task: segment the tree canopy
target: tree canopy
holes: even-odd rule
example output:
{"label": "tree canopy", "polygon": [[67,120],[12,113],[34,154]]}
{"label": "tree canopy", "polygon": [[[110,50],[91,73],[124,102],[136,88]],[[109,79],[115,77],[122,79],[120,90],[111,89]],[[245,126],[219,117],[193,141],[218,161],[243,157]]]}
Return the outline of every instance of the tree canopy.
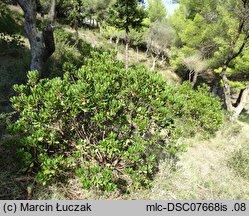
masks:
{"label": "tree canopy", "polygon": [[161,1],[163,0],[148,0],[148,9],[147,7],[148,12],[148,16],[150,20],[152,23],[157,21],[161,22],[162,21],[166,18],[167,14],[167,11],[163,2]]}
{"label": "tree canopy", "polygon": [[175,58],[171,63],[181,64],[182,57],[188,57],[199,51],[203,59],[207,59],[209,63],[209,68],[214,71],[214,76],[218,77],[214,82],[221,80],[223,84],[223,91],[220,96],[223,98],[226,108],[231,111],[237,113],[239,110],[233,104],[231,100],[231,86],[236,80],[245,84],[242,88],[245,92],[244,94],[247,94],[248,85],[247,85],[249,78],[247,64],[242,64],[242,59],[244,60],[248,59],[249,20],[248,14],[249,6],[249,1],[245,0],[233,1],[220,1],[214,0],[210,1],[180,0],[180,8],[171,19],[172,23],[175,28],[179,38],[178,45],[178,50],[174,51]]}

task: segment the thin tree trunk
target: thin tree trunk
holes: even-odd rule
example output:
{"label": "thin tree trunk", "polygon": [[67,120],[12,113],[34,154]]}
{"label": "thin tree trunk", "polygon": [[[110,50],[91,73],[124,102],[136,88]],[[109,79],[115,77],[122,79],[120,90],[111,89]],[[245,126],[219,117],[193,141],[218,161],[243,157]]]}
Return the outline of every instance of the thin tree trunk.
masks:
{"label": "thin tree trunk", "polygon": [[148,46],[145,53],[145,57],[147,58],[148,56],[149,50]]}
{"label": "thin tree trunk", "polygon": [[125,10],[126,16],[126,23],[125,30],[126,34],[125,39],[126,46],[125,53],[125,66],[126,70],[128,69],[129,65],[129,40],[128,36],[129,32],[129,26],[128,11],[128,4],[126,0],[126,6]]}
{"label": "thin tree trunk", "polygon": [[56,10],[55,12],[56,4],[56,0],[51,0],[49,14],[48,13],[50,23],[53,25],[54,25],[55,20],[55,16]]}
{"label": "thin tree trunk", "polygon": [[151,69],[153,72],[155,69],[158,58],[158,56],[155,57],[151,56],[153,57],[153,61]]}
{"label": "thin tree trunk", "polygon": [[112,38],[112,35],[109,39],[109,43],[112,43],[113,36]]}
{"label": "thin tree trunk", "polygon": [[79,36],[78,25],[78,20],[75,20],[73,27],[73,28],[75,31],[75,36],[76,38],[75,45],[77,45],[79,40]]}
{"label": "thin tree trunk", "polygon": [[116,41],[116,47],[115,48],[117,52],[118,48],[119,40],[120,40],[119,36],[117,36]]}
{"label": "thin tree trunk", "polygon": [[227,68],[226,66],[223,66],[221,75],[223,83],[224,87],[223,85],[224,96],[224,100],[226,108],[228,111],[233,112],[234,110],[234,108],[232,104],[231,95],[231,90],[229,82],[227,78],[226,72]]}
{"label": "thin tree trunk", "polygon": [[139,51],[138,46],[136,46],[137,56],[137,62],[139,62]]}
{"label": "thin tree trunk", "polygon": [[166,57],[163,55],[162,55],[160,63],[163,65],[166,61],[167,57]]}
{"label": "thin tree trunk", "polygon": [[192,78],[192,76],[194,72],[192,69],[189,73],[189,82],[191,82]]}
{"label": "thin tree trunk", "polygon": [[239,116],[245,107],[245,105],[246,105],[248,101],[249,89],[249,84],[247,84],[246,88],[242,90],[237,100],[237,105],[234,110],[234,112],[232,118],[235,120],[237,120]]}
{"label": "thin tree trunk", "polygon": [[128,32],[126,32],[125,42],[126,42],[125,57],[125,65],[126,71],[128,69],[129,65],[129,43],[128,36]]}
{"label": "thin tree trunk", "polygon": [[193,77],[191,85],[191,86],[193,89],[197,81],[198,76],[198,72],[193,72]]}

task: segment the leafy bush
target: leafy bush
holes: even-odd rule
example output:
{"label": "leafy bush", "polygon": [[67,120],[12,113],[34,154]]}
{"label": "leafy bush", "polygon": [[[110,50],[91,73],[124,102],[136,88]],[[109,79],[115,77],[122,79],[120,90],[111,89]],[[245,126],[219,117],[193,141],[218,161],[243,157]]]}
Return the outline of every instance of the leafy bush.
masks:
{"label": "leafy bush", "polygon": [[[148,74],[144,67],[137,70],[125,70],[122,63],[116,61],[106,53],[102,55],[94,54],[92,59],[88,61],[80,70],[69,69],[63,78],[55,78],[51,80],[43,80],[37,81],[37,72],[30,72],[28,84],[14,87],[20,96],[12,98],[13,106],[20,114],[19,120],[13,125],[13,129],[23,133],[21,152],[24,156],[25,165],[30,167],[39,168],[38,178],[44,182],[48,181],[54,176],[63,174],[64,170],[76,170],[77,175],[81,178],[84,188],[94,186],[108,191],[120,186],[124,190],[129,190],[133,188],[147,187],[156,166],[156,158],[150,151],[158,143],[164,141],[164,147],[171,147],[172,143],[170,138],[166,138],[175,130],[171,126],[172,120],[163,100],[166,96],[161,93],[166,87],[163,81],[156,76]],[[161,127],[167,128],[167,133],[161,134]]]}
{"label": "leafy bush", "polygon": [[[10,123],[10,121],[11,115],[14,113],[4,113],[0,112],[0,140],[5,130],[6,126],[6,125]],[[0,102],[0,106],[2,105]]]}
{"label": "leafy bush", "polygon": [[9,54],[18,52],[20,50],[24,48],[24,42],[21,37],[20,35],[9,35],[4,33],[0,33],[0,49],[1,53],[3,53],[7,51]]}
{"label": "leafy bush", "polygon": [[223,121],[222,105],[219,99],[211,94],[208,86],[204,84],[204,85],[198,87],[197,90],[192,90],[190,82],[186,82],[174,89],[173,90],[171,99],[174,104],[174,108],[173,112],[175,113],[177,118],[181,120],[177,122],[181,125],[185,135],[193,135],[199,132],[207,132],[211,134],[215,133],[220,127]]}
{"label": "leafy bush", "polygon": [[238,174],[248,180],[249,180],[249,144],[242,146],[239,150],[235,151],[231,159],[230,158],[229,164],[237,173]]}
{"label": "leafy bush", "polygon": [[[184,117],[185,113],[190,119],[192,114],[198,120],[195,125],[204,126],[209,124],[209,120],[205,120],[200,116],[206,113],[204,107],[200,112],[198,106],[187,105],[180,99],[187,99],[184,90],[167,86],[161,77],[154,73],[150,73],[143,67],[125,70],[123,64],[115,59],[113,54],[105,53],[92,53],[92,58],[88,59],[82,69],[77,69],[71,64],[64,65],[66,72],[62,78],[57,77],[51,80],[45,79],[38,81],[38,73],[33,71],[28,74],[28,85],[15,85],[14,88],[19,95],[12,98],[13,106],[20,114],[18,121],[12,125],[12,129],[17,132],[22,133],[23,137],[19,150],[24,159],[24,164],[28,170],[38,171],[37,178],[45,183],[55,178],[65,178],[68,173],[75,171],[85,189],[93,187],[107,191],[118,189],[125,192],[150,186],[151,180],[157,169],[158,161],[162,154],[170,155],[175,154],[181,150],[183,146],[177,143],[180,132],[175,125],[176,120]],[[190,102],[199,99],[198,95],[205,94],[203,89],[194,96],[194,91],[189,95]],[[206,94],[204,102],[198,104],[207,107],[213,99]],[[208,114],[207,118],[216,118]],[[219,110],[215,108],[213,112]],[[186,90],[187,86],[182,88]]]}
{"label": "leafy bush", "polygon": [[55,52],[50,60],[48,69],[50,73],[48,73],[50,77],[61,76],[62,76],[63,72],[63,65],[69,63],[75,65],[78,69],[84,63],[85,59],[85,58],[89,57],[91,52],[93,51],[97,51],[97,48],[93,48],[90,44],[81,39],[77,39],[77,37],[72,33],[68,32],[61,28],[57,28],[54,32],[56,45],[57,48],[56,48]]}
{"label": "leafy bush", "polygon": [[249,124],[249,114],[245,112],[241,112],[243,113],[239,116],[239,121],[241,121]]}
{"label": "leafy bush", "polygon": [[49,77],[62,76],[62,75],[63,70],[62,70],[64,62],[69,62],[69,63],[77,65],[78,66],[83,64],[81,63],[84,59],[80,52],[79,51],[75,46],[76,45],[76,41],[73,34],[64,30],[60,28],[57,28],[54,32],[56,47],[57,47],[52,57],[49,61],[48,74],[51,76]]}
{"label": "leafy bush", "polygon": [[23,24],[22,23],[20,16],[17,12],[13,11],[10,10],[6,4],[1,1],[0,2],[0,53],[3,54],[9,53],[11,54],[15,54],[20,48],[24,48],[24,42],[21,36],[24,32],[23,31],[23,27],[19,24]]}

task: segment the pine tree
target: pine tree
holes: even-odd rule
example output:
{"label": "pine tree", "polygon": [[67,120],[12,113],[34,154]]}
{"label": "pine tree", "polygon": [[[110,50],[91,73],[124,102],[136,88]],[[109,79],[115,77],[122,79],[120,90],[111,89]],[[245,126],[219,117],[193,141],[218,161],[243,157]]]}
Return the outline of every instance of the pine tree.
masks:
{"label": "pine tree", "polygon": [[152,23],[157,21],[161,22],[162,21],[166,18],[167,15],[167,11],[162,0],[148,0],[148,16],[150,20]]}
{"label": "pine tree", "polygon": [[[244,63],[249,60],[249,48],[248,44],[249,40],[249,0],[233,0],[229,1],[221,0],[205,0],[201,1],[195,0],[180,0],[180,10],[171,18],[179,37],[179,42],[176,51],[179,60],[192,55],[197,52],[199,52],[203,59],[207,59],[209,63],[208,69],[213,72],[214,79],[213,82],[213,91],[216,95],[220,96],[224,103],[225,108],[232,113],[233,119],[236,119],[242,111],[246,103],[246,98],[249,92],[249,74],[248,76],[249,65]],[[240,89],[240,93],[236,101],[232,101],[232,92]],[[178,16],[180,12],[182,16]],[[240,88],[234,88],[235,86]]]}
{"label": "pine tree", "polygon": [[143,0],[117,0],[115,4],[111,7],[109,11],[109,15],[106,20],[108,24],[117,28],[121,30],[125,30],[126,34],[126,40],[125,38],[126,47],[126,54],[125,52],[126,60],[125,64],[126,70],[128,67],[128,58],[129,38],[129,33],[131,29],[136,29],[136,30],[140,29],[143,25],[142,23],[145,17],[146,17],[146,13],[143,6],[144,2]]}

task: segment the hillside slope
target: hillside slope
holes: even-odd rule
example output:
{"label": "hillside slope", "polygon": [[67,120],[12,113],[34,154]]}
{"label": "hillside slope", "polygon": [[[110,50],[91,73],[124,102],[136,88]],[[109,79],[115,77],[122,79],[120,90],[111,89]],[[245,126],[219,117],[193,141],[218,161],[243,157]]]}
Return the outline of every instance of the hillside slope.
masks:
{"label": "hillside slope", "polygon": [[[181,154],[178,163],[173,168],[169,166],[167,162],[162,162],[160,166],[160,171],[154,180],[152,189],[123,196],[117,194],[105,195],[81,190],[81,185],[77,180],[73,179],[66,184],[57,184],[44,187],[45,186],[36,187],[32,198],[37,199],[249,199],[249,182],[236,174],[229,164],[234,151],[245,145],[249,145],[249,124],[239,122],[237,125],[227,125],[216,133],[216,137],[207,140],[203,140],[198,137],[183,141],[189,145],[187,151]],[[18,137],[14,138],[5,132],[5,127],[0,124],[0,162],[2,166],[0,166],[0,199],[24,199],[28,198],[26,191],[27,186],[34,183],[33,179],[23,175],[20,171],[18,166],[14,160],[15,154],[14,144],[19,142]],[[18,47],[18,52],[11,53],[7,52],[0,56],[0,112],[10,111],[10,106],[8,99],[13,93],[11,89],[13,84],[25,82],[25,71],[27,71],[30,57],[26,39],[24,42],[24,47]],[[80,30],[79,34],[80,38],[93,45],[106,48],[115,49],[115,44],[110,43],[96,31],[84,30]],[[150,69],[153,60],[145,56],[143,52],[130,49],[130,64],[144,63]],[[179,77],[162,64],[158,66],[159,72],[163,74],[167,82],[174,84],[181,81]],[[117,48],[119,60],[124,60],[124,45],[120,44]],[[73,32],[72,29],[66,28],[68,31]]]}

